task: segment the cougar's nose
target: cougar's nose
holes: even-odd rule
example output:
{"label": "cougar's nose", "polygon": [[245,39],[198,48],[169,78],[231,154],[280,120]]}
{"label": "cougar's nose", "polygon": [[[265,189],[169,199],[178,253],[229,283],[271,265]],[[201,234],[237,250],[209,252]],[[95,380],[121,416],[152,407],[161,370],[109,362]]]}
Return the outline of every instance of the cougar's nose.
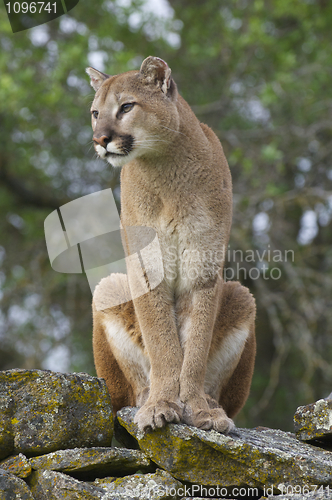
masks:
{"label": "cougar's nose", "polygon": [[97,138],[98,137],[93,137],[93,142],[105,148],[110,141],[111,143],[111,137],[110,137],[106,135],[102,135],[101,137]]}

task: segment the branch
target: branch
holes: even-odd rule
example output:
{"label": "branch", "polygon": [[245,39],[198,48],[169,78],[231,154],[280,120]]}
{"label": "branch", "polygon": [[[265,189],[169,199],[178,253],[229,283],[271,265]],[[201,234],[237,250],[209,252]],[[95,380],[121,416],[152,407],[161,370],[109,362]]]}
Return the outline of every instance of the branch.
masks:
{"label": "branch", "polygon": [[40,208],[46,208],[57,209],[62,205],[70,201],[70,198],[56,198],[50,195],[43,190],[38,192],[30,190],[25,186],[23,181],[12,175],[8,173],[6,169],[2,163],[0,163],[0,182],[4,185],[17,197],[24,203],[28,205],[34,206]]}

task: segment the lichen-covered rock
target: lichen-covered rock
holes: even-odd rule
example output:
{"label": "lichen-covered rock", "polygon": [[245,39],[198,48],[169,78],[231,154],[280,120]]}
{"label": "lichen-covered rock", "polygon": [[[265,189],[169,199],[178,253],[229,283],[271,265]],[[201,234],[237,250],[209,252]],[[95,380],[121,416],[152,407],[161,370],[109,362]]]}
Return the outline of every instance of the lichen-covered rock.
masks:
{"label": "lichen-covered rock", "polygon": [[4,398],[1,393],[1,387],[0,389],[0,460],[5,457],[11,454],[14,448],[14,437],[11,431],[11,427],[8,426],[8,422],[11,421],[11,415],[10,410],[11,402],[5,394]]}
{"label": "lichen-covered rock", "polygon": [[[267,496],[268,500],[332,500],[332,489],[327,487],[322,487],[314,491],[309,489],[308,492],[301,493],[295,494],[289,494],[291,493],[286,494]],[[262,497],[262,500],[267,497]]]}
{"label": "lichen-covered rock", "polygon": [[322,399],[306,406],[300,406],[297,410],[294,416],[294,424],[296,435],[301,441],[308,441],[317,439],[332,442],[332,399]]}
{"label": "lichen-covered rock", "polygon": [[114,435],[115,439],[119,444],[125,448],[132,449],[139,449],[139,445],[136,439],[126,431],[126,430],[119,422],[117,418],[115,418],[114,423]]}
{"label": "lichen-covered rock", "polygon": [[0,469],[5,470],[18,477],[23,478],[28,477],[31,473],[32,469],[31,465],[28,460],[24,455],[20,453],[20,454],[10,457],[0,462]]}
{"label": "lichen-covered rock", "polygon": [[37,370],[18,370],[0,371],[0,459],[5,457],[12,453],[23,453],[30,456],[51,452],[63,448],[87,447],[92,446],[110,446],[113,433],[113,421],[111,401],[104,380],[84,374],[66,374]]}
{"label": "lichen-covered rock", "polygon": [[38,457],[30,459],[30,464],[34,470],[42,469],[49,470],[60,471],[73,476],[78,479],[87,480],[113,475],[117,476],[132,474],[139,470],[144,471],[151,471],[151,461],[143,452],[136,450],[130,450],[118,448],[105,448],[96,447],[92,448],[78,448],[70,450],[62,450]]}
{"label": "lichen-covered rock", "polygon": [[29,483],[34,500],[87,500],[99,500],[104,499],[105,490],[95,485],[80,481],[60,472],[45,470],[40,470],[32,473]]}
{"label": "lichen-covered rock", "polygon": [[108,484],[105,479],[102,484],[102,485],[106,493],[102,500],[111,500],[115,499],[124,500],[172,500],[180,498],[177,492],[182,490],[183,486],[180,482],[175,480],[170,474],[165,471],[157,470],[157,472],[153,474],[137,474],[116,479],[115,481],[111,480]]}
{"label": "lichen-covered rock", "polygon": [[34,500],[34,499],[29,488],[23,480],[19,478],[7,471],[0,469],[0,500]]}
{"label": "lichen-covered rock", "polygon": [[273,486],[277,494],[285,485],[300,484],[306,484],[327,485],[332,483],[332,452],[321,450],[308,444],[299,442],[293,434],[278,430],[264,429],[238,429],[230,435],[226,436],[213,431],[204,431],[184,425],[169,424],[165,427],[146,434],[140,431],[133,420],[137,409],[133,408],[124,408],[118,412],[118,420],[138,441],[141,449],[159,466],[170,472],[175,478],[198,484],[210,485],[235,486],[246,485],[261,488]]}
{"label": "lichen-covered rock", "polygon": [[105,483],[105,485],[109,485],[109,484],[119,478],[115,476],[107,476],[109,477],[101,478],[96,478],[93,483],[95,485],[100,486],[102,487]]}
{"label": "lichen-covered rock", "polygon": [[171,475],[164,471],[158,471],[153,474],[137,474],[114,480],[112,478],[94,481],[95,483],[89,483],[78,480],[59,472],[44,470],[39,470],[32,473],[30,485],[34,500],[101,500],[158,500],[162,499],[166,500],[170,499],[174,500],[178,499],[177,491],[182,487],[181,483],[175,480]]}

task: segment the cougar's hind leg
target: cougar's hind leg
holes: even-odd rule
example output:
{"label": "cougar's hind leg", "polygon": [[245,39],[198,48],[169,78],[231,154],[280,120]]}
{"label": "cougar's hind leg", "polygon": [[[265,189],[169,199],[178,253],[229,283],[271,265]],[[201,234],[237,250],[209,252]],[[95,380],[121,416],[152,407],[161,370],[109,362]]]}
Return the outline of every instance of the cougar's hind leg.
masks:
{"label": "cougar's hind leg", "polygon": [[225,282],[222,287],[222,295],[213,335],[207,367],[205,382],[205,390],[210,408],[215,408],[218,403],[224,410],[229,418],[233,418],[244,405],[248,397],[253,373],[256,348],[254,325],[256,309],[254,299],[247,288],[236,282]]}
{"label": "cougar's hind leg", "polygon": [[249,395],[252,377],[254,369],[254,365],[256,349],[256,344],[254,326],[253,324],[250,328],[249,333],[240,360],[227,384],[222,388],[219,400],[219,404],[223,407],[229,417],[234,418],[244,405]]}
{"label": "cougar's hind leg", "polygon": [[[127,285],[127,276],[122,274],[113,274],[103,279],[96,288],[93,299],[93,346],[95,366],[98,376],[104,378],[111,396],[114,413],[124,406],[142,406],[148,394],[150,363],[143,344],[141,334]],[[118,303],[112,307],[106,307]]]}
{"label": "cougar's hind leg", "polygon": [[134,405],[134,397],[132,388],[128,382],[114,356],[107,338],[106,332],[103,323],[103,313],[99,311],[94,310],[93,348],[94,361],[97,374],[98,377],[105,379],[108,390],[110,394],[114,413],[124,406],[130,406]]}

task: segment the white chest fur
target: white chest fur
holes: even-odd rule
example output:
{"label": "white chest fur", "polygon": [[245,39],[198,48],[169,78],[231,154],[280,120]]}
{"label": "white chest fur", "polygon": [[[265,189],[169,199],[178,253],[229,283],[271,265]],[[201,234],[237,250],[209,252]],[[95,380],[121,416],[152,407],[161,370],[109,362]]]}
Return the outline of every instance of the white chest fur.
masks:
{"label": "white chest fur", "polygon": [[218,255],[218,250],[221,246],[212,217],[202,210],[196,210],[193,214],[182,220],[170,219],[165,217],[160,219],[160,223],[157,231],[162,254],[165,280],[173,291],[178,295],[190,291],[196,282],[208,279],[211,275],[215,273],[218,262],[223,260],[222,254]]}

